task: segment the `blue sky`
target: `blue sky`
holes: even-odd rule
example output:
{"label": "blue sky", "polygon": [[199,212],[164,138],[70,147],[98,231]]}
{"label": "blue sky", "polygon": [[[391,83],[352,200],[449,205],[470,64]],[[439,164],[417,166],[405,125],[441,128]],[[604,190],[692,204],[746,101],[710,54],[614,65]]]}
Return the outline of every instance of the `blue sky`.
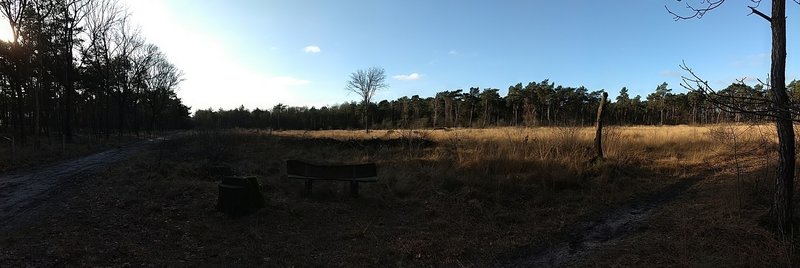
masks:
{"label": "blue sky", "polygon": [[[682,4],[673,0],[653,1],[630,0],[608,1],[436,1],[298,0],[268,1],[123,0],[148,40],[160,46],[187,76],[178,95],[192,108],[269,108],[278,103],[296,106],[320,106],[359,99],[344,90],[348,75],[355,70],[376,66],[385,67],[391,87],[377,94],[376,99],[392,99],[411,95],[430,96],[439,91],[477,86],[500,88],[503,96],[511,84],[549,79],[557,84],[568,86],[584,86],[591,90],[607,89],[613,97],[624,86],[634,95],[650,93],[663,81],[677,92],[685,91],[679,86],[681,71],[678,66],[683,60],[716,87],[723,87],[740,78],[766,78],[769,71],[770,31],[768,23],[758,16],[748,14],[747,1],[729,1],[700,20],[674,21],[663,6],[684,12]],[[799,7],[789,0],[787,78],[796,79],[800,73],[797,57]],[[769,14],[769,6],[766,0],[759,9]]]}

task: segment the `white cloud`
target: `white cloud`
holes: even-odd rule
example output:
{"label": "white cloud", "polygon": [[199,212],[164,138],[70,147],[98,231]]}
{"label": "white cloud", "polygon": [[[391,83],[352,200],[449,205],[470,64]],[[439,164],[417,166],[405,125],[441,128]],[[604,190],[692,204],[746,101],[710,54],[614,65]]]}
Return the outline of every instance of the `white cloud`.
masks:
{"label": "white cloud", "polygon": [[315,45],[309,45],[304,48],[304,51],[307,53],[320,53],[321,51],[320,47]]}
{"label": "white cloud", "polygon": [[394,79],[404,81],[410,81],[417,80],[421,79],[421,75],[417,73],[410,73],[412,74],[404,75],[396,75],[391,77]]}
{"label": "white cloud", "polygon": [[458,51],[454,50],[450,50],[448,53],[448,54],[453,55],[457,55],[458,53]]}

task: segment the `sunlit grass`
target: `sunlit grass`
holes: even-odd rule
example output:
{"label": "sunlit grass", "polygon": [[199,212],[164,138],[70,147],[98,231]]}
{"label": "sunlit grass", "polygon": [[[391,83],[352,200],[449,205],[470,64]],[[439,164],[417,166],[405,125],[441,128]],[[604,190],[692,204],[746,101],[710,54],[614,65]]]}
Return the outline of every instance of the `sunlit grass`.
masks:
{"label": "sunlit grass", "polygon": [[[113,266],[108,254],[79,250],[111,248],[113,252],[134,252],[142,245],[159,251],[143,251],[138,255],[120,253],[124,259],[137,263],[177,265],[176,259],[162,256],[219,256],[204,264],[191,257],[190,263],[217,266],[233,260],[242,266],[259,266],[267,255],[275,266],[330,265],[329,259],[308,258],[322,253],[347,266],[455,266],[466,262],[478,267],[494,266],[498,260],[529,246],[550,245],[581,223],[618,208],[641,203],[644,197],[662,191],[665,187],[689,179],[701,180],[654,214],[653,231],[637,230],[620,246],[600,253],[594,263],[637,265],[646,259],[619,259],[618,254],[642,251],[670,267],[683,263],[687,266],[734,266],[753,259],[736,256],[741,251],[768,256],[783,255],[764,251],[788,248],[774,239],[762,239],[770,233],[754,219],[768,208],[760,199],[769,199],[768,183],[761,179],[772,167],[768,160],[775,148],[772,126],[720,125],[712,126],[608,127],[605,132],[606,162],[591,163],[593,128],[559,127],[428,130],[328,131],[270,131],[249,129],[189,132],[89,180],[66,209],[53,215],[54,224],[31,225],[24,235],[0,241],[0,246],[14,249],[14,254],[43,251],[36,246],[14,242],[33,240],[49,246],[48,257],[85,266]],[[338,182],[315,183],[313,196],[306,197],[302,182],[285,178],[282,163],[289,158],[328,163],[376,162],[379,182],[361,185],[360,199],[349,198],[345,184]],[[268,207],[242,219],[229,219],[214,209],[218,180],[206,172],[209,166],[222,163],[230,165],[238,174],[258,176]],[[734,245],[714,237],[721,227],[728,238],[736,236]],[[735,179],[734,159],[741,162],[742,179]],[[98,226],[118,226],[119,218],[132,225],[121,228],[90,228]],[[705,252],[692,244],[713,247],[715,252]],[[114,246],[97,237],[116,237]],[[190,247],[178,248],[168,241],[176,240]],[[73,221],[89,215],[92,222]],[[82,247],[72,247],[73,241],[81,241]],[[86,232],[70,232],[74,229],[90,230]]]}

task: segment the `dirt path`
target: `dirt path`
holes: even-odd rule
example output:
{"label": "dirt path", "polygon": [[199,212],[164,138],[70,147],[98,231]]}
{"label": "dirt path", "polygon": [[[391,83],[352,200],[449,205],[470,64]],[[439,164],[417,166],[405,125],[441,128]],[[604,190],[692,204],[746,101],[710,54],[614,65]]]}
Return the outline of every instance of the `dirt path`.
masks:
{"label": "dirt path", "polygon": [[125,159],[137,151],[148,146],[161,142],[165,138],[158,138],[139,142],[76,159],[25,170],[20,170],[0,175],[0,228],[10,228],[9,223],[45,202],[58,187],[65,182],[82,174],[98,171],[112,163]]}
{"label": "dirt path", "polygon": [[647,227],[643,223],[655,210],[664,204],[673,200],[700,180],[696,178],[688,178],[675,183],[648,197],[632,204],[615,209],[594,220],[582,223],[575,228],[560,242],[545,248],[541,247],[525,254],[501,266],[508,267],[571,267],[580,265],[585,258],[598,249],[616,245],[624,238]]}

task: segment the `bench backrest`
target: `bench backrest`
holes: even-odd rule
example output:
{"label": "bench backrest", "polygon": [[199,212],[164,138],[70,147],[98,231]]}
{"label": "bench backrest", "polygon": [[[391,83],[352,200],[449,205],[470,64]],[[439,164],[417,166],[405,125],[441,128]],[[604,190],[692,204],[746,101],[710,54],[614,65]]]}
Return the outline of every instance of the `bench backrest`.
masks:
{"label": "bench backrest", "polygon": [[360,180],[373,181],[377,181],[377,170],[374,163],[351,165],[317,165],[297,160],[286,160],[287,175],[291,178],[326,179],[337,180],[351,180],[355,179]]}

